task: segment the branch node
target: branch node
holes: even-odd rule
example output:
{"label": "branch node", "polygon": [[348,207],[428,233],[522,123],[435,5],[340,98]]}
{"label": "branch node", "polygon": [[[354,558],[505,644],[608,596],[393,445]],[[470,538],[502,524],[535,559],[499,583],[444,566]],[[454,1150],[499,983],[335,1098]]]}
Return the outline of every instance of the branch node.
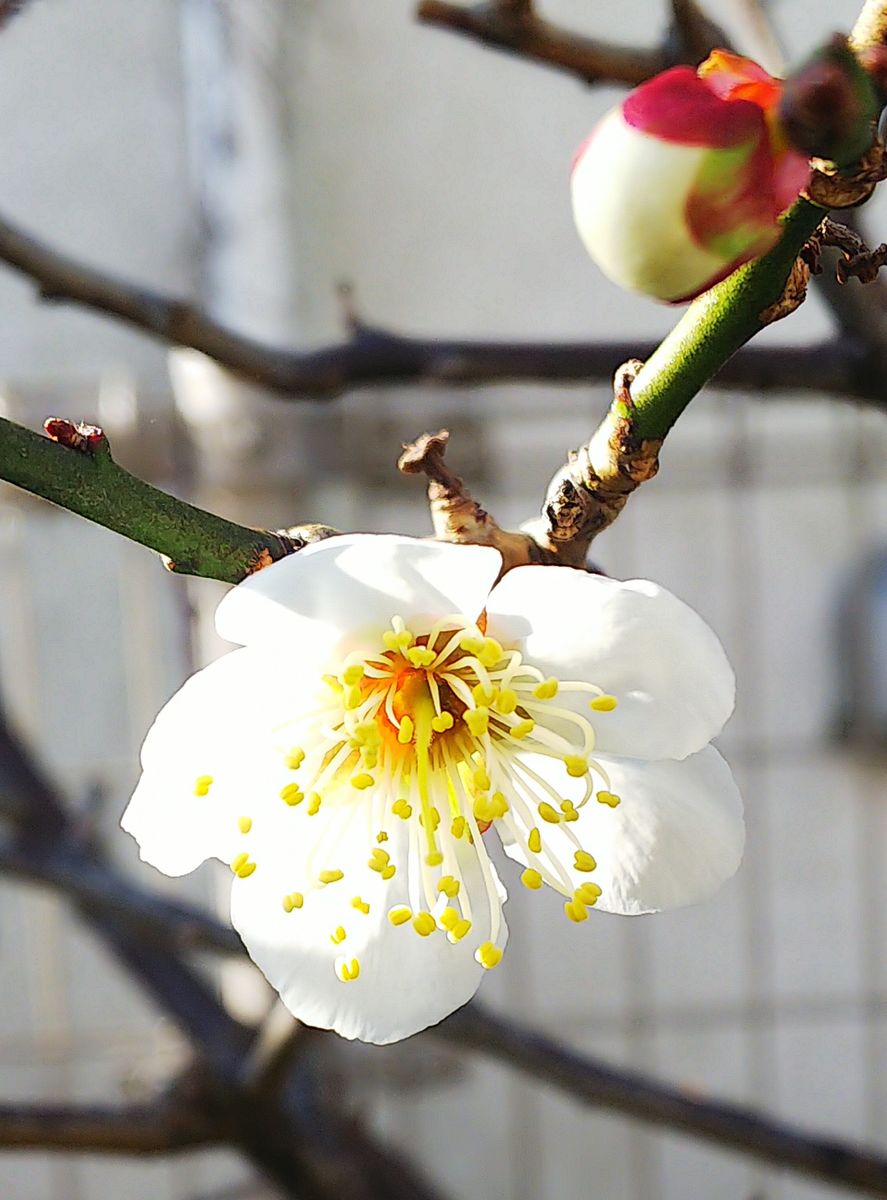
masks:
{"label": "branch node", "polygon": [[104,431],[98,426],[83,422],[76,423],[64,418],[50,417],[44,421],[44,431],[50,439],[68,448],[90,455],[95,455],[103,451],[110,457],[110,450]]}
{"label": "branch node", "polygon": [[844,225],[826,218],[821,227],[820,241],[823,246],[833,246],[840,250],[842,255],[836,266],[836,276],[838,283],[844,284],[852,277],[856,277],[864,284],[872,283],[877,278],[879,271],[887,262],[887,243],[883,243],[873,250],[868,247],[862,237],[855,231]]}
{"label": "branch node", "polygon": [[887,150],[873,128],[873,138],[872,145],[854,169],[848,172],[841,170],[832,162],[816,158],[810,159],[813,170],[810,181],[801,196],[816,205],[825,209],[838,209],[856,207],[869,199],[876,185],[887,177]]}

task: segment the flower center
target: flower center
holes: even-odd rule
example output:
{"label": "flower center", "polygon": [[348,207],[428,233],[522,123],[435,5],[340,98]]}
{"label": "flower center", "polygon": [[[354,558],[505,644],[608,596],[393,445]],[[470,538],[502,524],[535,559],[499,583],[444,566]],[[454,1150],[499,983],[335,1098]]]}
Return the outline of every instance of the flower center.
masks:
{"label": "flower center", "polygon": [[[479,865],[487,895],[489,936],[476,947],[475,957],[486,968],[499,963],[500,900],[482,836],[495,822],[506,841],[517,843],[527,863],[521,882],[534,891],[546,881],[570,898],[564,908],[570,920],[581,922],[602,892],[592,881],[574,888],[570,872],[593,872],[596,860],[573,832],[581,808],[595,795],[595,778],[602,780],[596,801],[613,808],[619,803],[600,764],[591,757],[596,740],[590,718],[556,700],[565,693],[587,693],[589,710],[604,713],[616,708],[616,699],[589,683],[557,681],[526,662],[517,650],[505,648],[476,624],[451,615],[418,637],[396,616],[374,653],[348,656],[337,673],[324,678],[325,694],[313,718],[298,721],[300,745],[286,747],[284,761],[291,778],[280,788],[280,800],[312,817],[327,807],[368,806],[375,835],[366,870],[387,883],[402,868],[409,872],[410,904],[391,907],[387,918],[394,926],[410,924],[421,938],[440,932],[454,945],[467,936],[477,921],[463,879],[468,855]],[[385,845],[398,821],[409,822],[409,863],[395,863]],[[557,787],[527,759],[530,754],[560,761],[564,788]],[[345,956],[336,962],[339,978],[346,982],[359,978],[359,961]],[[345,872],[326,864],[315,875],[317,888],[340,882]],[[247,878],[257,867],[243,854],[231,865],[237,876]],[[290,893],[281,899],[287,912],[298,911],[307,901],[304,893]],[[329,934],[337,946],[348,936],[344,918]],[[357,894],[349,907],[367,916],[371,906]]]}

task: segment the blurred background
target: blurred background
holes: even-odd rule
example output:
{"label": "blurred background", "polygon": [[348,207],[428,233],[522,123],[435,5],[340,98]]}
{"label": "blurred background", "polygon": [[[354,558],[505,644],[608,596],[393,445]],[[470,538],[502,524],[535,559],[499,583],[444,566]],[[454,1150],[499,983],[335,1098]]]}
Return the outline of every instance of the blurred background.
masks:
{"label": "blurred background", "polygon": [[[342,282],[367,323],[427,336],[626,340],[664,335],[675,313],[618,291],[587,261],[571,225],[567,181],[572,152],[621,91],[595,88],[415,23],[412,0],[36,0],[0,36],[0,211],[37,237],[95,266],[200,302],[220,320],[272,344],[307,348],[343,338]],[[887,1147],[887,670],[887,414],[877,409],[787,388],[756,396],[712,390],[697,400],[666,443],[660,473],[593,548],[608,573],[657,579],[696,607],[722,637],[739,677],[738,711],[720,741],[747,798],[749,841],[744,868],[712,903],[684,912],[633,921],[597,914],[580,928],[563,920],[557,896],[525,892],[508,865],[510,952],[482,988],[483,1001],[606,1059],[830,1133]],[[347,529],[431,532],[421,485],[395,472],[400,443],[427,429],[451,429],[450,462],[503,525],[530,518],[567,450],[585,440],[608,404],[607,387],[369,388],[330,404],[289,403],[232,381],[196,354],[166,348],[97,315],[37,301],[32,285],[0,267],[0,393],[3,413],[36,429],[50,413],[102,423],[121,462],[153,481],[243,522],[273,526],[315,520]],[[0,668],[3,696],[22,733],[83,814],[106,829],[114,858],[158,890],[225,906],[228,872],[169,882],[138,864],[136,847],[115,827],[137,775],[139,744],[156,711],[192,669],[222,651],[210,622],[222,585],[167,576],[151,553],[4,485],[0,494]],[[603,1200],[822,1200],[843,1194],[624,1120],[581,1109],[543,1087],[419,1037],[391,1051],[339,1044],[335,1062],[358,1110],[461,1200],[557,1200],[592,1193]],[[138,1099],[168,1075],[186,1052],[176,1032],[50,893],[12,881],[0,885],[0,1099]],[[187,1200],[274,1195],[235,1154],[205,1151],[167,1160],[102,1160],[84,1155],[0,1154],[0,1195],[6,1200]],[[666,14],[656,0],[544,0],[544,14],[577,30],[643,45],[658,42]],[[781,0],[767,9],[792,59],[856,17],[857,0]],[[254,971],[242,964],[215,969],[232,1010],[256,1017],[274,1000]],[[831,319],[816,296],[760,341],[803,343],[827,335]],[[770,54],[739,1],[716,10],[742,47]],[[886,234],[883,207],[866,213],[874,244]]]}

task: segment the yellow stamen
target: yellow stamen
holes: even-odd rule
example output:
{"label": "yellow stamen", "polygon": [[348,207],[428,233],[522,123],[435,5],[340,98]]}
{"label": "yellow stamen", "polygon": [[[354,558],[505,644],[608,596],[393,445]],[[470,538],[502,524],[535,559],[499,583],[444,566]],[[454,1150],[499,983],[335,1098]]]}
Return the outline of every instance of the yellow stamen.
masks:
{"label": "yellow stamen", "polygon": [[289,806],[297,806],[304,798],[304,794],[300,787],[294,783],[289,783],[279,793],[280,799]]}
{"label": "yellow stamen", "polygon": [[439,866],[443,863],[444,857],[440,851],[433,851],[427,855],[425,861],[428,866],[433,867]]}
{"label": "yellow stamen", "polygon": [[365,669],[363,665],[359,664],[355,664],[347,667],[341,674],[341,681],[347,688],[358,684],[363,678],[365,674]]}
{"label": "yellow stamen", "polygon": [[359,896],[355,896],[351,902],[352,907],[366,915],[368,915],[370,911],[370,905]]}
{"label": "yellow stamen", "polygon": [[566,755],[564,761],[568,775],[575,778],[580,778],[586,775],[589,770],[588,761],[584,756],[578,755]]}
{"label": "yellow stamen", "polygon": [[543,820],[552,824],[558,824],[561,820],[561,815],[549,802],[543,802],[538,805],[538,811]]}
{"label": "yellow stamen", "polygon": [[487,941],[482,944],[477,950],[475,954],[476,959],[485,969],[491,969],[498,965],[501,961],[503,956],[503,950],[491,942]]}
{"label": "yellow stamen", "polygon": [[440,878],[437,885],[439,893],[443,893],[450,899],[454,898],[459,894],[460,888],[460,881],[451,875],[447,875]]}
{"label": "yellow stamen", "polygon": [[434,917],[428,911],[421,911],[413,920],[413,927],[418,934],[423,937],[429,936],[437,927]]}
{"label": "yellow stamen", "polygon": [[447,712],[443,712],[432,719],[431,726],[432,730],[437,733],[442,733],[452,728],[454,724],[454,719],[451,713]]}
{"label": "yellow stamen", "polygon": [[321,870],[318,875],[319,882],[325,885],[339,881],[344,878],[344,872],[337,869]]}
{"label": "yellow stamen", "polygon": [[288,913],[303,907],[304,899],[302,893],[294,892],[283,897],[282,903],[284,910]]}
{"label": "yellow stamen", "polygon": [[343,926],[339,926],[330,936],[330,940],[335,944],[339,944],[346,939],[346,932]]}
{"label": "yellow stamen", "polygon": [[405,906],[400,906],[390,909],[388,915],[388,920],[392,925],[397,926],[404,924],[412,918],[412,913],[411,909]]}
{"label": "yellow stamen", "polygon": [[520,740],[530,735],[535,730],[535,722],[531,719],[526,719],[519,722],[510,729],[510,736],[516,739]]}
{"label": "yellow stamen", "polygon": [[522,873],[520,878],[523,885],[530,890],[537,890],[541,888],[543,883],[542,875],[536,870],[532,868],[527,868]]}
{"label": "yellow stamen", "polygon": [[241,816],[238,820],[238,829],[243,834],[247,834],[251,831],[253,823],[252,818],[248,816]]}
{"label": "yellow stamen", "polygon": [[207,795],[214,781],[213,776],[209,775],[201,775],[195,780],[194,793],[196,796],[203,797]]}
{"label": "yellow stamen", "polygon": [[596,884],[591,882],[586,882],[577,889],[575,894],[576,898],[586,905],[590,906],[594,906],[602,893],[602,889]]}
{"label": "yellow stamen", "polygon": [[477,706],[488,706],[492,704],[496,698],[497,694],[497,689],[492,685],[488,687],[482,683],[479,683],[472,688],[472,696]]}
{"label": "yellow stamen", "polygon": [[404,820],[408,820],[412,815],[412,806],[404,800],[400,799],[393,804],[392,812]]}
{"label": "yellow stamen", "polygon": [[557,694],[559,686],[557,679],[550,677],[536,686],[533,690],[533,694],[537,699],[546,700],[554,698]]}
{"label": "yellow stamen", "polygon": [[579,814],[572,801],[566,800],[560,804],[564,822],[576,822],[579,818]]}
{"label": "yellow stamen", "polygon": [[537,854],[541,852],[542,845],[541,840],[541,834],[538,828],[534,828],[530,830],[528,837],[528,846],[531,852]]}
{"label": "yellow stamen", "polygon": [[353,787],[359,790],[365,790],[374,785],[375,781],[372,775],[365,773],[359,773],[351,778],[350,782]]}
{"label": "yellow stamen", "polygon": [[454,838],[458,840],[464,836],[466,828],[466,822],[465,817],[461,815],[454,818],[451,827],[451,833]]}
{"label": "yellow stamen", "polygon": [[510,689],[501,689],[494,703],[494,706],[498,712],[508,715],[514,712],[517,706],[518,698],[516,693]]}
{"label": "yellow stamen", "polygon": [[600,791],[596,793],[596,798],[598,802],[613,808],[617,807],[622,802],[620,797],[608,791]]}
{"label": "yellow stamen", "polygon": [[322,801],[320,794],[316,792],[312,792],[309,798],[309,806],[307,811],[309,816],[313,816],[317,814],[320,809]]}
{"label": "yellow stamen", "polygon": [[448,932],[448,940],[452,943],[456,943],[462,940],[470,930],[472,926],[471,921],[463,918]]}
{"label": "yellow stamen", "polygon": [[485,707],[479,707],[472,710],[470,709],[465,711],[463,718],[473,736],[478,737],[482,736],[488,732],[489,724],[489,710]]}
{"label": "yellow stamen", "polygon": [[359,708],[363,700],[363,694],[359,685],[352,685],[345,689],[343,701],[346,710],[353,710]]}
{"label": "yellow stamen", "polygon": [[584,872],[591,872],[595,870],[597,865],[596,861],[590,853],[582,850],[577,850],[574,855],[574,863],[575,869]]}
{"label": "yellow stamen", "polygon": [[292,770],[296,770],[300,768],[306,756],[304,750],[299,747],[293,747],[286,756],[285,762],[287,767]]}
{"label": "yellow stamen", "polygon": [[502,659],[504,655],[503,647],[496,639],[489,637],[485,637],[477,656],[482,665],[489,669],[495,667]]}
{"label": "yellow stamen", "polygon": [[447,933],[453,930],[460,920],[459,912],[453,907],[448,906],[443,909],[438,919],[438,923]]}
{"label": "yellow stamen", "polygon": [[404,715],[401,719],[397,737],[398,742],[403,745],[409,744],[412,741],[414,732],[414,724],[412,720],[408,715]]}
{"label": "yellow stamen", "polygon": [[337,962],[336,970],[339,978],[342,982],[348,982],[356,980],[359,976],[360,972],[360,966],[358,958],[354,958],[349,961],[343,959]]}
{"label": "yellow stamen", "polygon": [[437,656],[435,652],[424,647],[414,647],[407,650],[405,655],[409,662],[416,668],[425,668],[431,666],[434,662]]}
{"label": "yellow stamen", "polygon": [[613,695],[605,694],[590,700],[589,707],[593,710],[599,712],[609,712],[614,710],[618,704],[618,700]]}
{"label": "yellow stamen", "polygon": [[378,843],[384,843],[388,841],[388,834],[384,831],[380,831],[377,835],[376,839]]}
{"label": "yellow stamen", "polygon": [[578,891],[573,900],[569,901],[564,904],[564,911],[569,920],[575,923],[580,923],[586,920],[588,916],[587,908],[582,899],[578,897]]}

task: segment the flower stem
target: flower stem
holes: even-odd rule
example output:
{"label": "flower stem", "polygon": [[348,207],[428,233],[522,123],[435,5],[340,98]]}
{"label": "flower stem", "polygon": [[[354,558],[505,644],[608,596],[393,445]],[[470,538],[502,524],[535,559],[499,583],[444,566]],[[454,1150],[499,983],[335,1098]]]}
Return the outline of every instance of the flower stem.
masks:
{"label": "flower stem", "polygon": [[[61,443],[0,417],[0,478],[168,556],[171,571],[237,583],[263,564],[281,558],[306,540],[238,525],[189,504],[154,487],[123,469],[113,459],[102,431],[94,430],[89,447]],[[51,423],[69,428],[79,443],[75,428],[67,422]]]}
{"label": "flower stem", "polygon": [[802,199],[796,202],[785,219],[783,236],[777,246],[768,254],[744,266],[696,300],[647,361],[632,385],[631,394],[634,406],[631,429],[639,439],[662,439],[695,395],[741,346],[770,322],[761,316],[779,300],[798,255],[825,215],[825,210]]}

